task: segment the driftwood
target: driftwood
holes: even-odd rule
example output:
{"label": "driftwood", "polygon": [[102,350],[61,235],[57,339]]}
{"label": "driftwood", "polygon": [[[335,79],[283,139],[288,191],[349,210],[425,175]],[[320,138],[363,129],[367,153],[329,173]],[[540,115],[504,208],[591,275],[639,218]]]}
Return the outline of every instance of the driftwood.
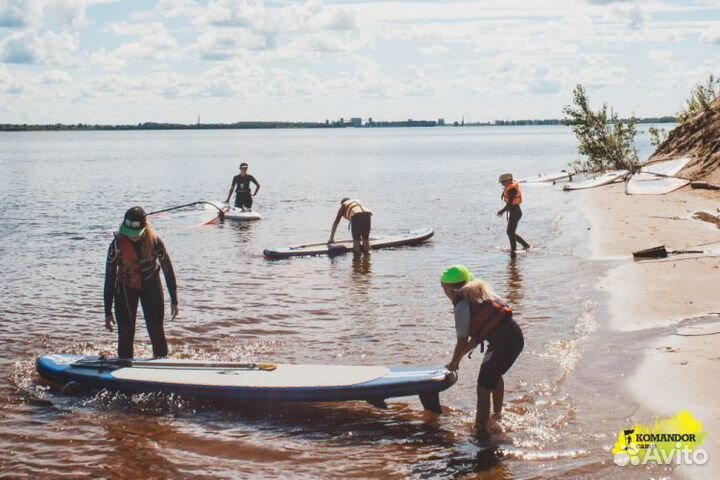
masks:
{"label": "driftwood", "polygon": [[693,189],[699,189],[720,190],[720,185],[718,185],[703,181],[692,181],[690,185]]}

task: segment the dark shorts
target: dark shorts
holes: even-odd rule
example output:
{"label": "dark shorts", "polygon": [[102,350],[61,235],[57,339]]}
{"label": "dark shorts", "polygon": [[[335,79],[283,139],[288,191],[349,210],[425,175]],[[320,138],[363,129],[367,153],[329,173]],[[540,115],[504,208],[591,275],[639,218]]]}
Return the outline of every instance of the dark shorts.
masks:
{"label": "dark shorts", "polygon": [[493,333],[491,342],[485,354],[478,377],[477,385],[492,390],[496,388],[500,378],[512,366],[522,350],[524,346],[524,340],[522,332],[518,324],[511,318],[502,321],[501,323]]}
{"label": "dark shorts", "polygon": [[358,213],[353,216],[350,223],[351,225],[351,231],[353,240],[362,240],[369,239],[370,232],[371,228],[371,213],[365,212],[361,212],[363,213]]}
{"label": "dark shorts", "polygon": [[235,206],[238,208],[251,208],[253,203],[253,198],[250,191],[237,192],[235,200]]}

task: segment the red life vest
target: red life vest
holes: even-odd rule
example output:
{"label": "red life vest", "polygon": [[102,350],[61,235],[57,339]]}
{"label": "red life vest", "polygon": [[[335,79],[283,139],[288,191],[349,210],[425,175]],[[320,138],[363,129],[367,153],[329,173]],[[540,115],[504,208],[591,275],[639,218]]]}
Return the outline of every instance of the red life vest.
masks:
{"label": "red life vest", "polygon": [[497,327],[504,318],[508,317],[512,314],[512,310],[501,298],[497,297],[495,299],[486,301],[480,303],[470,302],[471,310],[471,314],[470,337],[476,339],[478,343],[487,339]]}
{"label": "red life vest", "polygon": [[142,279],[139,258],[131,240],[121,234],[116,237],[119,251],[119,258],[117,282],[125,287],[140,290],[142,286]]}
{"label": "red life vest", "polygon": [[[505,189],[502,195],[502,199],[506,204],[519,205],[522,203],[522,196],[519,184],[516,182],[511,182]],[[509,198],[509,193],[512,189],[513,190],[517,191],[514,197],[511,202]]]}

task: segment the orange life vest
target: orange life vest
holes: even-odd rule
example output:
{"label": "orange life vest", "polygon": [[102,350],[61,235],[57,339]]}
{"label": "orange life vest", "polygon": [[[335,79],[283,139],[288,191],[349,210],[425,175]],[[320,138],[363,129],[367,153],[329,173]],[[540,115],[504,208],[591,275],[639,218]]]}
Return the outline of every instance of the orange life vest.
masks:
{"label": "orange life vest", "polygon": [[476,339],[478,343],[487,339],[497,327],[503,319],[512,315],[512,310],[501,298],[497,297],[495,299],[481,303],[471,302],[471,314],[470,337]]}
{"label": "orange life vest", "polygon": [[131,240],[121,234],[116,237],[119,251],[119,258],[117,282],[125,287],[140,290],[142,286],[142,279],[139,258]]}
{"label": "orange life vest", "polygon": [[[503,192],[502,197],[503,200],[506,204],[519,205],[522,203],[522,196],[519,184],[516,182],[512,182],[507,186]],[[515,196],[511,202],[509,199],[509,192],[514,189],[516,192]]]}

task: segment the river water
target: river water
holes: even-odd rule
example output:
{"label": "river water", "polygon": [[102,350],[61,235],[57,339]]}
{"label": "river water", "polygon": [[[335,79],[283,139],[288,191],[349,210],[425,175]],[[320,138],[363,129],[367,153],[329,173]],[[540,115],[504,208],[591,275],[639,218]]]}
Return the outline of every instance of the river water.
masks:
{"label": "river water", "polygon": [[[606,266],[587,260],[585,220],[576,205],[577,197],[550,185],[525,187],[521,233],[534,248],[510,260],[504,222],[493,214],[501,207],[498,174],[508,171],[522,177],[564,168],[576,155],[573,133],[563,127],[448,128],[243,131],[97,132],[8,133],[0,136],[0,338],[0,473],[7,477],[208,478],[289,477],[294,478],[516,478],[621,476],[608,451],[618,431],[637,406],[624,404],[599,337],[598,313],[602,300],[593,288]],[[254,208],[264,216],[259,223],[197,226],[204,213],[172,215],[157,219],[156,227],[172,255],[179,286],[180,318],[166,324],[172,357],[246,361],[380,365],[444,365],[455,343],[451,306],[439,287],[439,273],[450,264],[463,262],[509,300],[525,333],[526,348],[506,377],[504,432],[491,448],[470,441],[475,404],[475,382],[481,355],[462,361],[459,382],[440,396],[447,413],[439,417],[423,412],[416,398],[393,399],[385,411],[363,403],[292,405],[248,409],[159,395],[126,396],[108,391],[71,397],[46,386],[34,372],[34,357],[48,352],[85,353],[114,352],[115,336],[103,329],[102,288],[106,248],[126,209],[139,203],[149,211],[199,200],[224,199],[239,162],[246,161],[262,186]],[[267,261],[262,249],[326,239],[341,197],[359,197],[374,211],[373,230],[378,234],[431,226],[436,236],[426,245],[373,253],[367,260],[347,256]],[[139,320],[135,355],[151,355],[147,335]],[[337,237],[348,236],[342,224]]]}

